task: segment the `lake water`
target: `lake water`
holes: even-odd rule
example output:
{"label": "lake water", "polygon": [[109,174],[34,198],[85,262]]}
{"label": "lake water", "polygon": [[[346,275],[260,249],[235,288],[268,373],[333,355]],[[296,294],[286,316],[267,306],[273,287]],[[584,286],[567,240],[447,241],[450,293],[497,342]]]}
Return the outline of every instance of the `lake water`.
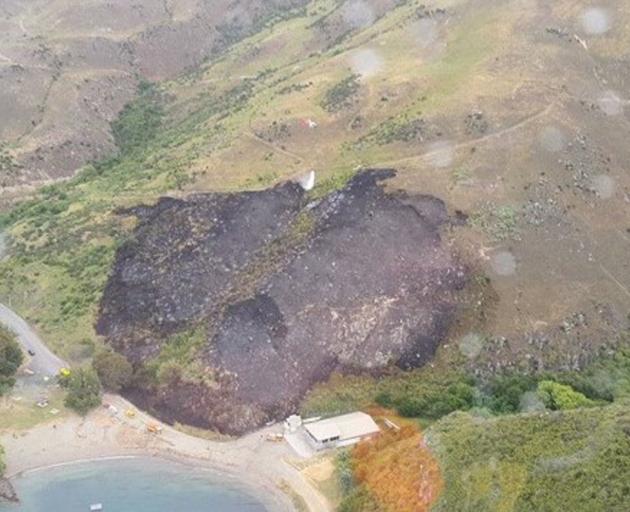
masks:
{"label": "lake water", "polygon": [[103,512],[263,512],[268,510],[260,501],[243,489],[239,489],[236,482],[226,482],[215,474],[174,463],[153,459],[119,459],[69,465],[30,473],[14,480],[14,484],[22,501],[19,505],[0,505],[0,512],[88,512],[92,504],[103,503]]}

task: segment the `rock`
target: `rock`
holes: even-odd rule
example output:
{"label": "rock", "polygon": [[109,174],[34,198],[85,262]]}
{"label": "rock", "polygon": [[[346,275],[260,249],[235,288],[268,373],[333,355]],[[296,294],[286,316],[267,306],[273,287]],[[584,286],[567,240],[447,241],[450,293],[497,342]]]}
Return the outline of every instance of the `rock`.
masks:
{"label": "rock", "polygon": [[4,501],[14,503],[18,503],[19,499],[15,490],[13,486],[9,480],[5,478],[0,478],[0,503]]}

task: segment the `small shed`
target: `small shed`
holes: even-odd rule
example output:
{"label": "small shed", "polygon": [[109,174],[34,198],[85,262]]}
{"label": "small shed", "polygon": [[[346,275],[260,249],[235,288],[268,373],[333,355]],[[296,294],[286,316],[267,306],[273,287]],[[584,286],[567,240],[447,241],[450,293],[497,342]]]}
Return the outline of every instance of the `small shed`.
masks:
{"label": "small shed", "polygon": [[350,445],[372,436],[379,432],[379,428],[370,415],[362,412],[355,412],[348,414],[329,418],[309,423],[304,423],[303,427],[311,444],[318,450],[331,447],[338,447]]}

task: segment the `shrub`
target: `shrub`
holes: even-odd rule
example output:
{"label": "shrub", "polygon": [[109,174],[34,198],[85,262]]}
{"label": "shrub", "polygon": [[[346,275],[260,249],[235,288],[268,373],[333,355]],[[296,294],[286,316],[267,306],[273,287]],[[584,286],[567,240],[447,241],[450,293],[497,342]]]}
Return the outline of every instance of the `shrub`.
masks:
{"label": "shrub", "polygon": [[18,369],[21,365],[23,361],[23,354],[13,334],[0,326],[0,397],[15,385],[15,375]]}
{"label": "shrub", "polygon": [[335,461],[336,463],[336,474],[340,489],[343,495],[348,495],[356,484],[353,473],[351,452],[346,450],[340,452]]}
{"label": "shrub", "polygon": [[630,396],[630,348],[627,341],[622,341],[620,347],[611,355],[606,355],[595,360],[590,366],[579,372],[573,371],[560,374],[552,379],[570,386],[575,390],[594,400],[604,400],[610,402],[625,396]]}
{"label": "shrub", "polygon": [[328,112],[333,113],[348,108],[352,105],[353,101],[359,90],[360,86],[358,79],[360,75],[354,74],[343,79],[327,90],[321,103],[322,108]]}
{"label": "shrub", "polygon": [[384,391],[380,391],[375,397],[375,402],[382,407],[389,408],[393,407],[394,403],[391,393]]}
{"label": "shrub", "polygon": [[553,410],[563,410],[589,406],[595,403],[587,398],[587,397],[571,388],[570,386],[549,380],[543,380],[538,385],[537,392],[540,398],[545,404],[549,408]]}
{"label": "shrub", "polygon": [[338,512],[380,512],[382,508],[380,508],[371,494],[366,488],[365,486],[358,486],[351,491],[348,495],[343,498],[338,508]]}
{"label": "shrub", "polygon": [[536,388],[536,380],[534,377],[522,375],[511,375],[507,376],[499,376],[490,383],[488,391],[489,396],[487,400],[487,405],[493,412],[501,414],[517,412],[519,410],[521,398],[523,394]]}
{"label": "shrub", "polygon": [[116,144],[120,148],[122,153],[127,153],[135,149],[145,147],[156,135],[161,125],[164,114],[162,106],[162,96],[153,84],[143,81],[138,88],[138,97],[126,106],[120,114],[118,119],[112,123],[112,130]]}
{"label": "shrub", "polygon": [[398,411],[402,416],[409,417],[439,418],[456,410],[468,410],[473,406],[475,399],[475,390],[469,382],[463,380],[450,385],[444,390],[439,390],[421,397],[404,395],[396,401],[396,406]]}
{"label": "shrub", "polygon": [[133,370],[132,366],[126,358],[121,354],[109,350],[105,350],[96,354],[93,360],[92,365],[98,376],[100,381],[104,388],[112,391],[117,392],[126,387],[130,384],[133,374]]}
{"label": "shrub", "polygon": [[64,402],[67,407],[72,409],[82,415],[86,415],[91,410],[97,407],[101,404],[101,386],[96,372],[90,368],[80,368],[73,371],[68,380],[67,387],[67,394]]}

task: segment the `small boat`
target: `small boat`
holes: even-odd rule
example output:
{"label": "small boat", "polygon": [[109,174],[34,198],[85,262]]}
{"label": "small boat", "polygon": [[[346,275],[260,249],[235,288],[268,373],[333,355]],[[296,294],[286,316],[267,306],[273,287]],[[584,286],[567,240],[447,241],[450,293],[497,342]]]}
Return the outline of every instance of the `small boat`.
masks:
{"label": "small boat", "polygon": [[103,509],[103,505],[100,503],[96,503],[98,504],[93,504],[90,506],[90,510],[91,512],[96,511],[102,511]]}

